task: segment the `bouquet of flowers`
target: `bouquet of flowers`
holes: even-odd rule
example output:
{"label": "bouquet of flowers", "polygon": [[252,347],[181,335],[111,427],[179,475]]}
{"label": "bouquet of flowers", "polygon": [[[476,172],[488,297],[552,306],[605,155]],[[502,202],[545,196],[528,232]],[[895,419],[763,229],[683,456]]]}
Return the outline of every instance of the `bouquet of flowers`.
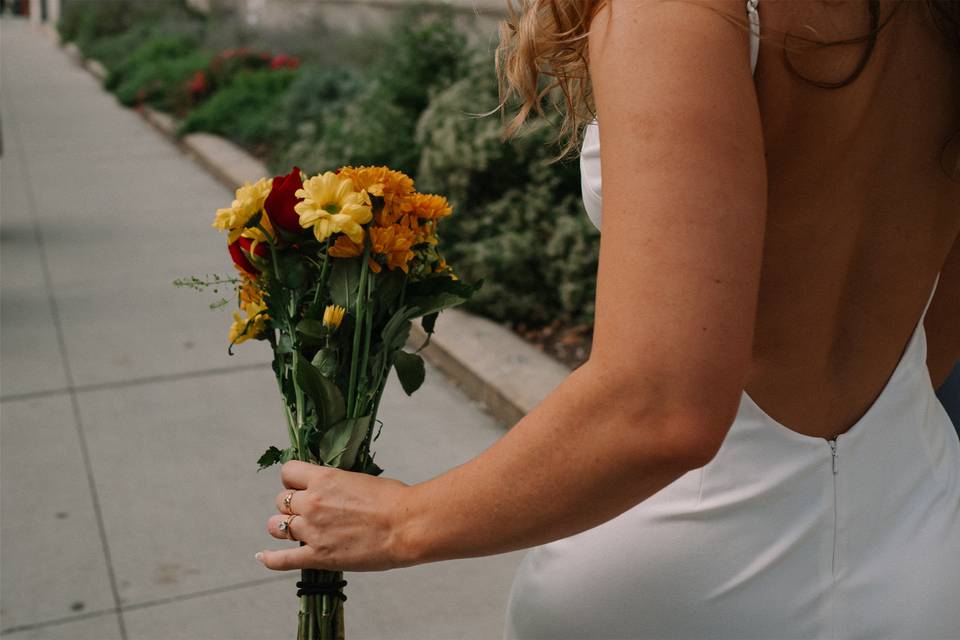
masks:
{"label": "bouquet of flowers", "polygon": [[[229,333],[230,348],[251,339],[268,341],[273,351],[273,368],[280,391],[290,446],[269,448],[259,460],[260,468],[293,459],[376,475],[383,473],[369,450],[379,405],[390,369],[394,369],[405,392],[411,395],[424,381],[424,363],[419,355],[404,350],[412,321],[420,318],[429,343],[439,311],[466,302],[482,283],[462,283],[438,252],[437,226],[452,210],[444,196],[416,193],[412,178],[383,166],[344,167],[308,178],[296,167],[288,174],[240,186],[231,206],[218,210],[213,226],[227,233],[228,250],[240,275],[234,282],[239,306]],[[300,583],[299,640],[344,638],[342,572],[303,570]]]}

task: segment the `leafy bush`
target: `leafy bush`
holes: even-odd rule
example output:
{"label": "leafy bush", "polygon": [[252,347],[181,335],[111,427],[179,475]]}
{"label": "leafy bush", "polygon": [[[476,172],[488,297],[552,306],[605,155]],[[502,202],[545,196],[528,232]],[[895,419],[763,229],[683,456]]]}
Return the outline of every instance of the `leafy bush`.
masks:
{"label": "leafy bush", "polygon": [[237,74],[229,84],[196,109],[190,112],[180,127],[181,134],[197,131],[204,131],[221,135],[231,139],[239,144],[254,148],[266,146],[272,139],[276,128],[275,121],[278,103],[298,72],[290,69],[264,69]]}
{"label": "leafy bush", "polygon": [[[308,171],[346,164],[385,164],[412,175],[416,171],[421,149],[414,136],[416,122],[432,95],[446,87],[465,72],[467,64],[464,44],[465,36],[455,27],[455,14],[450,7],[412,5],[399,13],[391,27],[384,32],[378,46],[381,51],[368,70],[357,75],[343,70],[346,78],[343,91],[330,91],[330,100],[314,101],[309,110],[300,111],[303,101],[293,100],[283,106],[289,115],[286,119],[298,118],[296,126],[288,127],[281,135],[289,141],[289,148],[273,158],[272,166],[284,168],[295,164]],[[315,82],[322,84],[327,82],[327,77],[316,78]]]}
{"label": "leafy bush", "polygon": [[[98,60],[109,70],[113,71],[124,65],[134,52],[138,52],[144,44],[152,42],[157,39],[172,40],[188,43],[187,49],[195,49],[203,37],[205,22],[194,18],[186,18],[180,13],[170,13],[157,20],[145,20],[138,22],[122,33],[102,37],[89,43],[84,50],[85,56]],[[140,54],[140,62],[147,60],[147,55]]]}
{"label": "leafy bush", "polygon": [[306,171],[313,172],[347,164],[360,165],[386,165],[412,175],[418,163],[419,151],[413,139],[416,116],[392,102],[391,97],[378,82],[371,82],[360,88],[359,93],[349,98],[330,102],[325,112],[300,130],[304,136],[282,155],[283,160],[274,163],[282,167],[297,164]]}
{"label": "leafy bush", "polygon": [[191,78],[177,89],[174,99],[176,115],[182,116],[189,110],[194,108],[221,89],[229,85],[237,74],[249,71],[263,69],[298,69],[300,64],[299,58],[283,54],[274,55],[264,51],[258,51],[245,48],[235,48],[220,51],[205,69],[197,70]]}
{"label": "leafy bush", "polygon": [[344,112],[349,104],[364,90],[366,81],[362,75],[343,67],[304,67],[288,89],[278,104],[275,122],[276,147],[269,163],[271,168],[279,173],[289,171],[290,167],[297,165],[309,173],[316,173],[337,163],[343,154],[320,148],[328,130],[333,129],[344,119]]}
{"label": "leafy bush", "polygon": [[127,105],[148,103],[167,112],[173,109],[177,93],[187,79],[199,69],[206,67],[212,56],[207,52],[197,49],[196,41],[190,37],[158,35],[151,38],[143,43],[127,58],[112,68],[105,83],[106,88],[114,91],[121,102]]}
{"label": "leafy bush", "polygon": [[465,47],[466,35],[456,27],[454,10],[448,6],[412,5],[399,12],[381,43],[381,54],[373,63],[370,73],[396,105],[417,115],[425,109],[432,94],[462,77],[468,70],[469,62]]}
{"label": "leafy bush", "polygon": [[499,138],[502,128],[499,116],[477,117],[467,114],[491,110],[499,101],[492,57],[478,49],[469,73],[433,99],[417,124],[416,139],[423,150],[417,173],[417,189],[447,194],[456,213],[440,227],[446,257],[469,280],[484,276],[486,283],[469,304],[469,308],[495,319],[541,325],[560,319],[569,322],[592,322],[600,236],[584,214],[580,193],[579,167],[575,161],[547,164],[556,151],[553,142],[555,120],[533,119],[520,137],[503,144]]}

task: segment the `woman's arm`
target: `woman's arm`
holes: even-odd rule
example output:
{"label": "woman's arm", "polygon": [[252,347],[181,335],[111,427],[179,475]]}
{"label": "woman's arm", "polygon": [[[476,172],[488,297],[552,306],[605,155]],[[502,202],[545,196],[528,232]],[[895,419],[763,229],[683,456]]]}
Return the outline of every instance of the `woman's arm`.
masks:
{"label": "woman's arm", "polygon": [[[437,477],[411,487],[399,513],[409,563],[495,554],[544,543],[599,525],[649,497],[687,471],[705,464],[715,453],[735,417],[750,358],[766,208],[766,175],[760,119],[749,63],[747,34],[708,9],[687,2],[608,3],[594,18],[589,39],[590,67],[600,126],[604,205],[592,356],[533,411],[479,456]],[[743,2],[710,1],[719,10],[743,12]]]}
{"label": "woman's arm", "polygon": [[[294,492],[291,532],[307,546],[257,555],[267,567],[280,570],[304,567],[350,570],[377,570],[441,560],[496,554],[540,544],[583,531],[611,519],[712,458],[735,417],[750,358],[765,218],[766,178],[760,119],[750,70],[747,32],[694,2],[638,1],[609,3],[595,15],[589,39],[591,72],[600,125],[604,203],[592,357],[501,439],[473,459],[427,481],[411,486],[389,479],[288,461],[282,469],[283,483]],[[740,0],[701,0],[736,16],[745,10]],[[286,516],[274,515],[267,526],[274,537],[284,537],[277,527]]]}

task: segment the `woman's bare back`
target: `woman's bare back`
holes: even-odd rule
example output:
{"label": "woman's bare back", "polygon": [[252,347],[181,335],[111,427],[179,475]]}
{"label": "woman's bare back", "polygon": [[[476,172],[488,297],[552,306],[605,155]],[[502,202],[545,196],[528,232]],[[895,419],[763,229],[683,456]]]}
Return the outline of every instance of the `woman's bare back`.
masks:
{"label": "woman's bare back", "polygon": [[[960,181],[947,179],[940,162],[942,145],[960,126],[960,66],[942,43],[922,3],[907,0],[879,35],[872,56],[859,78],[843,89],[821,89],[796,78],[785,65],[778,42],[763,41],[755,80],[766,141],[768,176],[768,214],[753,354],[746,391],[770,416],[791,429],[810,436],[832,438],[853,426],[879,395],[898,362],[934,283],[960,233]],[[869,27],[865,3],[764,0],[759,6],[764,27],[829,41],[859,36]],[[944,268],[925,325],[930,333],[928,364],[937,385],[957,359],[960,333],[943,315],[955,312],[960,301],[960,270]],[[810,79],[833,82],[844,80],[854,68],[864,50],[862,43],[790,55],[796,69]],[[892,8],[884,1],[881,14],[884,18]]]}

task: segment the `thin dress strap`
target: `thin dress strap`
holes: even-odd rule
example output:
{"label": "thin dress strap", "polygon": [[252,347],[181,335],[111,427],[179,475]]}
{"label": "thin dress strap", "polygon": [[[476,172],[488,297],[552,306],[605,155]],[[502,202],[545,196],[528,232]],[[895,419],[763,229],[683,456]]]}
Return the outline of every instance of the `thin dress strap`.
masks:
{"label": "thin dress strap", "polygon": [[750,23],[750,61],[752,72],[755,72],[759,53],[759,46],[760,24],[757,6],[759,0],[747,0],[746,6]]}

